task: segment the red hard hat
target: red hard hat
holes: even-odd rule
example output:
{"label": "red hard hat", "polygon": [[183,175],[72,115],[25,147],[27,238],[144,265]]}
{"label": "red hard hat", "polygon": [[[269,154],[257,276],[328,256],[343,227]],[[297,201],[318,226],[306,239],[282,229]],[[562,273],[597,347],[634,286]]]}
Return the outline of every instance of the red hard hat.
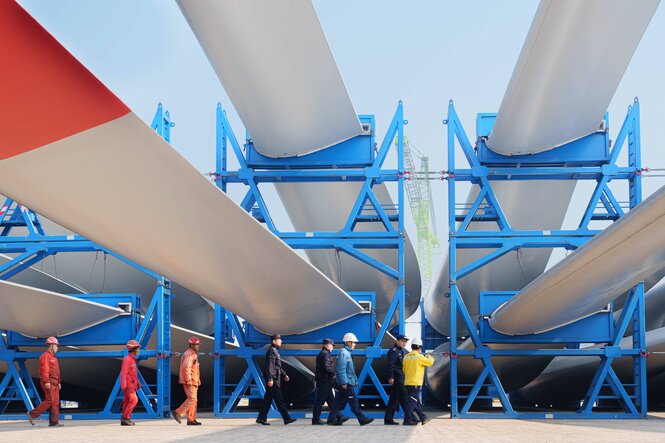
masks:
{"label": "red hard hat", "polygon": [[137,341],[132,339],[127,342],[126,347],[129,349],[140,347],[140,345]]}
{"label": "red hard hat", "polygon": [[48,337],[45,343],[47,345],[49,345],[54,344],[59,345],[59,343],[56,337],[50,336],[52,337]]}
{"label": "red hard hat", "polygon": [[200,344],[201,342],[199,338],[194,336],[188,340],[189,344]]}

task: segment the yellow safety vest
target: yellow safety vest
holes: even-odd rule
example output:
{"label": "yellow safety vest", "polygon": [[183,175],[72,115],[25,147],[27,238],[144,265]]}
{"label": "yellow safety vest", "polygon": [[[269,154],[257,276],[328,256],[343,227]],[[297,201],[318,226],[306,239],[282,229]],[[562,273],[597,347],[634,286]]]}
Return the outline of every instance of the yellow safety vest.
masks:
{"label": "yellow safety vest", "polygon": [[403,359],[403,369],[405,376],[405,385],[412,386],[422,386],[424,378],[424,368],[431,366],[434,362],[434,358],[431,356],[424,356],[419,351],[415,350],[405,355]]}

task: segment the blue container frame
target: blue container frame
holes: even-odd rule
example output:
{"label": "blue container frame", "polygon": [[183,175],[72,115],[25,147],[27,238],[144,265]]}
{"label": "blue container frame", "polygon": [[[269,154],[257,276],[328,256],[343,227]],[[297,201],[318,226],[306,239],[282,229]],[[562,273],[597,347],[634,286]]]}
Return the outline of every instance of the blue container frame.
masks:
{"label": "blue container frame", "polygon": [[[639,111],[637,97],[628,112],[612,148],[607,129],[545,153],[528,156],[504,157],[490,151],[484,144],[489,131],[484,121],[480,128],[476,146],[471,145],[451,101],[448,108],[447,133],[449,170],[444,173],[448,183],[450,303],[450,351],[444,355],[450,359],[450,418],[642,418],[646,416],[646,343],[644,325],[644,284],[640,283],[631,290],[618,320],[613,321],[613,304],[603,320],[602,313],[547,333],[524,336],[502,336],[491,329],[484,314],[477,323],[469,314],[457,284],[460,279],[504,255],[519,248],[563,248],[573,251],[600,231],[588,229],[591,220],[616,220],[625,213],[607,185],[613,180],[626,180],[629,188],[629,205],[631,209],[642,201]],[[500,356],[600,356],[601,362],[580,409],[575,412],[521,412],[514,409],[489,358]],[[593,180],[597,183],[578,228],[574,230],[542,231],[518,231],[511,228],[490,185],[495,180],[544,180]],[[458,358],[473,358],[482,360],[484,368],[475,383],[465,385],[458,382]],[[481,187],[477,199],[459,215],[456,203],[456,185],[458,181],[473,183]],[[632,357],[634,362],[633,384],[623,385],[612,368],[612,360],[622,356]],[[487,343],[565,343],[569,346],[564,349],[491,349]],[[457,249],[488,248],[494,251],[458,270],[456,261]],[[474,412],[470,409],[476,400],[490,400],[499,397],[503,412]],[[476,349],[458,349],[458,313]],[[623,412],[600,412],[593,409],[596,401],[616,398]],[[510,298],[513,294],[479,293],[480,303],[487,312],[497,302],[490,297]],[[467,231],[471,221],[494,221],[499,229],[484,231]],[[455,158],[457,140],[471,169],[457,168]],[[618,345],[629,325],[632,325],[632,347],[623,349]],[[616,164],[623,145],[628,149],[628,166],[622,167]],[[604,347],[593,349],[578,349],[581,341],[596,343]],[[613,395],[599,395],[604,386],[610,388]],[[591,331],[580,334],[582,328],[595,328]],[[468,391],[467,395],[460,395],[460,388]],[[478,121],[482,118],[492,115],[480,114]],[[487,205],[479,212],[484,201]]]}
{"label": "blue container frame", "polygon": [[[121,294],[117,295],[101,294],[89,295],[71,294],[75,296],[115,306],[120,301],[132,300],[131,322],[121,318],[109,321],[60,339],[62,345],[97,346],[122,345],[127,338],[135,338],[143,347],[139,359],[157,358],[156,384],[148,384],[139,373],[143,387],[138,393],[139,403],[146,411],[134,413],[134,418],[166,418],[170,417],[171,389],[170,359],[172,355],[170,331],[171,319],[171,286],[168,280],[78,235],[56,236],[45,234],[37,213],[7,198],[0,210],[0,254],[18,254],[15,258],[0,266],[0,280],[6,280],[49,256],[60,253],[83,252],[102,252],[118,259],[155,279],[156,288],[151,302],[142,320],[136,309],[140,309],[140,298],[135,295]],[[27,410],[33,409],[41,400],[37,389],[26,368],[26,360],[39,358],[42,352],[26,352],[18,350],[19,346],[43,346],[43,340],[30,339],[9,330],[6,337],[0,337],[0,360],[7,364],[8,371],[0,382],[0,420],[24,420],[26,415],[5,413],[11,402],[23,402]],[[119,375],[103,409],[96,413],[60,413],[61,419],[119,419],[123,394],[120,390]],[[128,354],[124,347],[119,350],[97,351],[63,351],[58,353],[58,358],[121,358]],[[170,143],[170,130],[174,124],[160,102],[150,127]],[[24,228],[28,230],[28,236],[11,235],[13,228]],[[146,349],[152,334],[156,334],[157,349]]]}
{"label": "blue container frame", "polygon": [[[408,121],[403,118],[403,105],[400,100],[380,148],[374,142],[374,116],[361,114],[358,118],[372,129],[352,139],[313,154],[287,158],[270,158],[257,154],[249,137],[244,145],[246,157],[235,136],[221,104],[217,105],[216,170],[211,175],[219,188],[226,193],[228,183],[241,183],[249,188],[240,206],[266,224],[267,228],[294,249],[334,249],[349,255],[394,279],[396,283],[396,291],[381,327],[365,349],[354,351],[354,355],[364,355],[366,359],[359,376],[357,390],[360,394],[363,387],[374,387],[382,401],[387,404],[388,394],[371,365],[374,360],[387,354],[387,349],[381,349],[381,340],[388,330],[389,320],[397,313],[399,333],[404,333],[405,274],[404,259],[405,232],[404,227],[404,193],[403,130]],[[276,228],[259,188],[259,183],[290,182],[331,182],[336,181],[356,181],[364,183],[344,227],[340,232],[283,232]],[[247,336],[247,324],[243,325],[234,314],[217,305],[215,315],[215,357],[214,416],[221,418],[255,417],[255,413],[236,411],[241,398],[255,399],[262,398],[265,392],[263,377],[256,358],[265,354],[265,350],[259,348],[266,342],[265,338],[257,340]],[[225,358],[245,358],[248,368],[238,385],[228,385],[225,380]],[[398,190],[398,203],[393,207],[382,206],[373,191],[373,186],[384,182],[396,182]],[[398,260],[398,269],[376,260],[361,249],[395,249]],[[311,333],[319,338],[330,337],[339,341],[346,331],[344,321]],[[354,232],[355,224],[368,221],[382,222],[386,232]],[[384,163],[397,136],[397,169],[384,169]],[[283,356],[316,356],[319,349],[300,349],[281,350]],[[229,144],[239,164],[239,170],[231,171],[226,167]],[[286,336],[284,343],[302,344],[303,340],[297,336]],[[225,341],[237,339],[238,349],[225,349]],[[269,414],[270,418],[280,416],[273,405]],[[360,399],[377,399],[375,395],[361,394]],[[307,417],[308,413],[296,412],[293,417]],[[375,323],[371,315],[367,326],[373,329]],[[231,394],[226,394],[227,389],[232,390]]]}

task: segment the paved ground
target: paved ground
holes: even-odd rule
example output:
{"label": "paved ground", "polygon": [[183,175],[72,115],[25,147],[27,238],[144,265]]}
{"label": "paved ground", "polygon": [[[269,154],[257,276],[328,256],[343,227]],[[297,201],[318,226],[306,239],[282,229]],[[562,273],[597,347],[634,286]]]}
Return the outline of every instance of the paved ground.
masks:
{"label": "paved ground", "polygon": [[305,419],[284,427],[279,420],[271,420],[272,426],[260,426],[248,419],[221,420],[202,416],[203,427],[191,427],[177,424],[172,420],[137,421],[136,427],[121,427],[116,422],[102,421],[65,421],[64,428],[48,428],[46,421],[39,421],[33,428],[26,422],[0,422],[0,442],[64,441],[73,442],[149,441],[154,442],[171,441],[229,441],[233,443],[274,442],[360,442],[364,443],[415,442],[427,441],[450,442],[461,441],[468,442],[554,442],[558,443],[572,441],[599,442],[665,441],[665,413],[657,413],[644,420],[551,420],[544,421],[494,420],[451,420],[441,416],[425,426],[412,427],[384,426],[378,421],[362,428],[350,421],[342,427],[312,426]]}

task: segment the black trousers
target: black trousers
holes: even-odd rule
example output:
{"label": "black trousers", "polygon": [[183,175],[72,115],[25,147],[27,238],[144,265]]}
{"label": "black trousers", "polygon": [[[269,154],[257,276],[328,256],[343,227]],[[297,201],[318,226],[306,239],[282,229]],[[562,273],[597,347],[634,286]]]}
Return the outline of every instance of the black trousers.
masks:
{"label": "black trousers", "polygon": [[355,415],[359,422],[363,421],[367,418],[361,410],[358,400],[357,395],[353,386],[347,384],[347,388],[345,389],[340,386],[340,392],[338,398],[337,406],[338,414],[341,414],[347,404],[349,405],[354,415]]}
{"label": "black trousers", "polygon": [[312,420],[314,423],[320,419],[322,408],[324,403],[328,403],[329,410],[328,421],[333,421],[338,417],[337,400],[335,397],[333,388],[331,384],[327,382],[318,383],[317,381]]}
{"label": "black trousers", "polygon": [[402,380],[395,379],[391,389],[389,399],[384,417],[384,422],[389,422],[394,421],[394,415],[398,410],[399,406],[401,406],[405,414],[405,420],[408,424],[410,416],[407,413],[407,393],[404,385],[404,381]]}
{"label": "black trousers", "polygon": [[262,404],[257,419],[263,421],[267,420],[267,416],[273,400],[284,421],[285,421],[291,418],[287,410],[286,402],[284,402],[280,384],[278,382],[274,382],[272,388],[266,384],[266,389]]}
{"label": "black trousers", "polygon": [[427,417],[425,413],[423,412],[420,397],[421,399],[421,386],[406,386],[406,390],[408,395],[407,404],[408,404],[406,414],[407,417],[412,417],[415,412],[421,421],[425,420]]}

